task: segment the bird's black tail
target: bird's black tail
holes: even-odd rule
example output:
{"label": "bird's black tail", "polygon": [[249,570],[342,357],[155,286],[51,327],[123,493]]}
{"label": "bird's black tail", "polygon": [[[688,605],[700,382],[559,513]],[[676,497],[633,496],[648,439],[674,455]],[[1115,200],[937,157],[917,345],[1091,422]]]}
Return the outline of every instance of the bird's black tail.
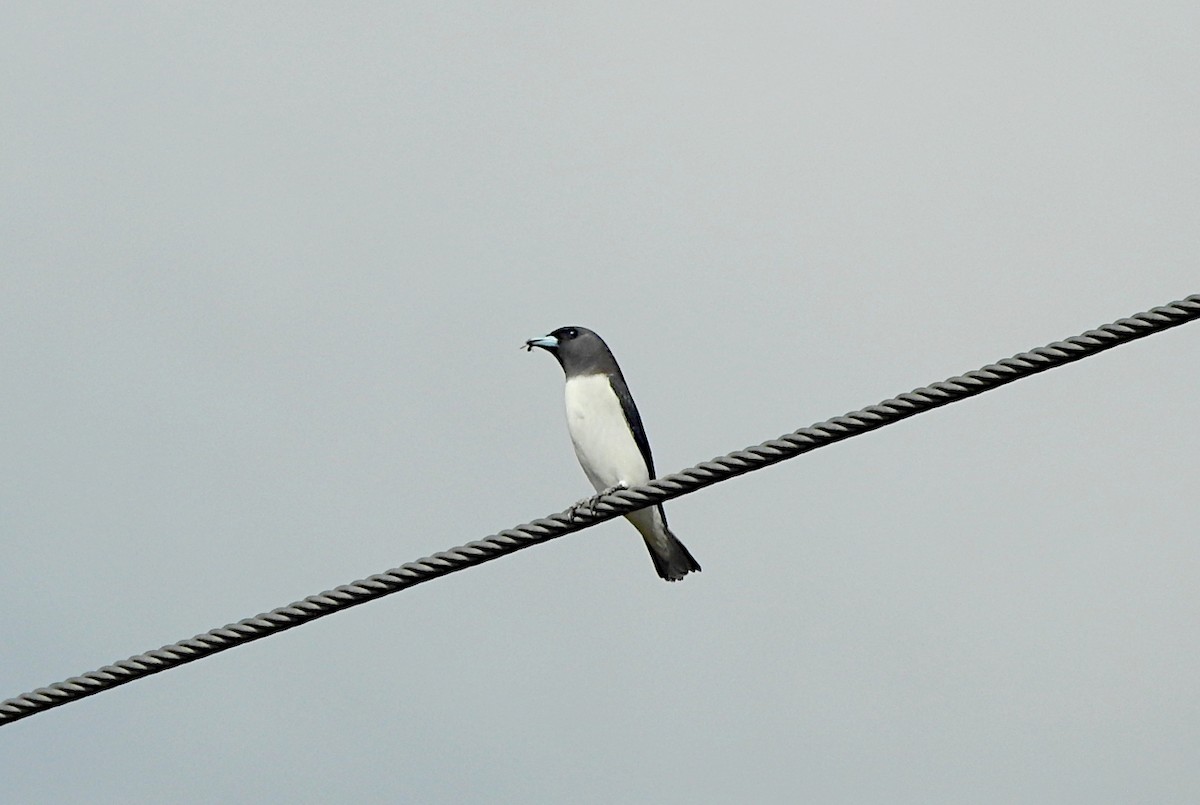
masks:
{"label": "bird's black tail", "polygon": [[663,579],[671,582],[681,580],[688,572],[701,572],[701,567],[687,549],[664,524],[663,530],[667,538],[664,544],[652,544],[648,539],[646,543],[658,575]]}

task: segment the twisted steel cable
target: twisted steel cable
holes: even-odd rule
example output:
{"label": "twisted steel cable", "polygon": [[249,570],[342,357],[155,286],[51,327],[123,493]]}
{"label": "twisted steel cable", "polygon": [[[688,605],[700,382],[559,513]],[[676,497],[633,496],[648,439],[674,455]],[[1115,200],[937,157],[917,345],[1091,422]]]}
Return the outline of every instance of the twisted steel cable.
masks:
{"label": "twisted steel cable", "polygon": [[576,507],[410,563],[294,603],[0,702],[0,726],[303,624],[320,618],[585,528],[651,504],[662,502],[928,411],[1200,318],[1200,293],[1036,349],[850,413],[714,459],[640,486],[604,494],[581,511]]}

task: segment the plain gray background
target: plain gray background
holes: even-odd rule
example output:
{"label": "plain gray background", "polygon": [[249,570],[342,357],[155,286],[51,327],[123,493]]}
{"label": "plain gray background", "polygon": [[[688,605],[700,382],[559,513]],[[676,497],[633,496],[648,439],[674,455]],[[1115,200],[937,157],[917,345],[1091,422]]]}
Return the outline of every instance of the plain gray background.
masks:
{"label": "plain gray background", "polygon": [[[0,10],[0,345],[4,386],[0,411],[0,699],[38,687],[558,510],[590,492],[565,435],[558,365],[517,346],[562,324],[586,324],[608,338],[640,404],[661,472],[668,472],[1200,290],[1200,6],[1178,3],[355,3],[12,4]],[[658,581],[636,532],[618,521],[0,729],[0,779],[11,802],[1078,802],[1193,802],[1200,798],[1200,551],[1195,513],[1200,442],[1195,425],[1200,331],[1193,324],[671,503],[672,525],[705,568],[679,585]]]}

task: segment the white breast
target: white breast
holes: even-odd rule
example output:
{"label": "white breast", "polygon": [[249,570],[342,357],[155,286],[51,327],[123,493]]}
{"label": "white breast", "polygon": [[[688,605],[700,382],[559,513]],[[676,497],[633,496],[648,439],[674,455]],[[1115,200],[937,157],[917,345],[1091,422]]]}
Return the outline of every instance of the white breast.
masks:
{"label": "white breast", "polygon": [[633,486],[643,484],[650,480],[646,464],[627,424],[619,400],[612,389],[607,376],[599,374],[569,378],[565,385],[565,398],[568,427],[576,454],[587,476],[598,492],[618,485]]}

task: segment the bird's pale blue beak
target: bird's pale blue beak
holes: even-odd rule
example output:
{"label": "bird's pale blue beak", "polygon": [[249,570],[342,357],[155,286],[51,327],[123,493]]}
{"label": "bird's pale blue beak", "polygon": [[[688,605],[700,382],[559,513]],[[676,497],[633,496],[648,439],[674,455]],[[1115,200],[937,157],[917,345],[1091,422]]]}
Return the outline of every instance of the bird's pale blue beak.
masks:
{"label": "bird's pale blue beak", "polygon": [[526,341],[524,347],[526,351],[531,351],[533,347],[537,347],[552,351],[558,348],[559,342],[557,338],[551,335],[547,335],[539,338]]}

